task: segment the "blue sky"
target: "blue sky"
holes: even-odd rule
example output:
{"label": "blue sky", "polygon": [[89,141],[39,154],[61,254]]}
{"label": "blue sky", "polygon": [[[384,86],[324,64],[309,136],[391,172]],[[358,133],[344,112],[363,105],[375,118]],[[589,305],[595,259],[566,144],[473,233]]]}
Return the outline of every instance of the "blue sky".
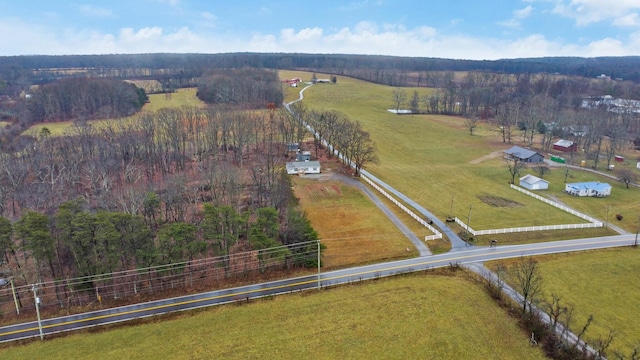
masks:
{"label": "blue sky", "polygon": [[0,55],[52,54],[93,54],[175,52],[184,53],[263,52],[340,53],[436,57],[466,59],[490,59],[553,56],[615,56],[640,55],[640,0],[414,0],[305,1],[301,0],[242,1],[224,0],[96,0],[92,1],[74,0],[0,0]]}

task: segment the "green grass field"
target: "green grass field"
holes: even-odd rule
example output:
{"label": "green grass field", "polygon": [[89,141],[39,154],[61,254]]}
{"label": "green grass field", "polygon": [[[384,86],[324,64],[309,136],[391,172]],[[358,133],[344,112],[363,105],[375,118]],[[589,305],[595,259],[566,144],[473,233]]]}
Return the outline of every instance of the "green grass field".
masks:
{"label": "green grass field", "polygon": [[[579,223],[585,221],[519,193],[509,188],[510,175],[500,153],[513,145],[503,143],[496,133],[492,131],[489,124],[480,123],[472,137],[464,126],[464,118],[434,115],[396,115],[386,111],[391,105],[393,88],[348,78],[339,78],[337,84],[318,84],[306,91],[304,102],[308,107],[323,110],[337,110],[362,123],[377,145],[380,165],[368,165],[367,169],[441,218],[451,215],[467,220],[471,208],[471,226],[476,230],[508,227]],[[544,177],[551,182],[550,190],[542,193],[552,197],[592,216],[604,220],[607,206],[612,220],[613,213],[620,213],[625,218],[618,224],[629,231],[637,229],[637,217],[634,213],[640,203],[640,189],[624,189],[623,184],[595,174],[572,170],[568,182],[587,181],[608,181],[613,187],[612,196],[604,199],[572,197],[564,194],[564,170],[559,167]],[[509,206],[502,206],[488,203],[482,200],[487,195],[496,196],[510,201]],[[298,76],[304,79],[310,77],[298,72],[283,72],[281,76]],[[578,236],[589,236],[590,230],[578,231]],[[427,94],[431,89],[420,89],[421,94]],[[410,95],[414,89],[407,89]]]}
{"label": "green grass field", "polygon": [[498,308],[478,284],[466,279],[464,275],[442,276],[421,273],[336,288],[268,298],[254,302],[250,305],[227,305],[179,315],[178,318],[141,325],[124,327],[91,334],[78,334],[43,342],[35,341],[27,345],[0,349],[0,356],[4,360],[33,358],[52,359],[297,359],[305,358],[314,359],[545,359],[540,349],[529,346],[528,337],[502,309]]}
{"label": "green grass field", "polygon": [[197,88],[182,88],[171,94],[153,94],[149,95],[149,103],[145,104],[142,110],[154,112],[162,108],[179,108],[183,106],[191,106],[202,107],[206,104],[196,97]]}
{"label": "green grass field", "polygon": [[[153,94],[149,95],[149,102],[143,106],[142,111],[154,112],[163,108],[179,108],[183,106],[192,106],[201,107],[206,105],[196,97],[197,88],[183,88],[169,95],[165,94]],[[56,136],[61,136],[67,134],[72,133],[72,126],[73,122],[69,121],[55,122],[34,124],[23,133],[28,135],[37,136],[44,126],[50,131],[51,135]],[[114,121],[120,121],[123,119],[106,119],[102,120],[93,120],[87,122],[95,126],[99,126]]]}
{"label": "green grass field", "polygon": [[[551,301],[551,295],[555,293],[561,297],[563,303],[574,307],[574,318],[573,327],[579,329],[584,325],[589,314],[594,314],[594,321],[586,335],[587,341],[592,342],[600,336],[605,337],[610,330],[614,330],[615,338],[611,346],[613,350],[623,351],[628,354],[634,346],[640,344],[640,324],[637,320],[640,315],[640,304],[637,300],[640,293],[640,285],[638,279],[640,272],[640,248],[619,248],[613,249],[536,257],[544,280],[543,287],[545,301]],[[505,260],[500,263],[507,265],[516,260]],[[498,262],[493,262],[487,265],[494,268]]]}

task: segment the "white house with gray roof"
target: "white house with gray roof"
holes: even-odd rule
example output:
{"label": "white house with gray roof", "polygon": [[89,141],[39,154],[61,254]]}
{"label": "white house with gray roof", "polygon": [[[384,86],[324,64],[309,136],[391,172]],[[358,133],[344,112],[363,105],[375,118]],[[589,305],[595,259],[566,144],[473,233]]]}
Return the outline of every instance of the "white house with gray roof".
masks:
{"label": "white house with gray roof", "polygon": [[300,175],[309,174],[319,174],[321,169],[320,162],[318,161],[297,161],[293,162],[287,162],[286,167],[287,174],[296,174]]}

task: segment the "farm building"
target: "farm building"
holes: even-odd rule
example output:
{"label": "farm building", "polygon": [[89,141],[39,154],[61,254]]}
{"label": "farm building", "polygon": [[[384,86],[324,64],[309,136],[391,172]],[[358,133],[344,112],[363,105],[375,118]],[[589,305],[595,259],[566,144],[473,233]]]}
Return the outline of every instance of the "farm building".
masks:
{"label": "farm building", "polygon": [[300,162],[305,161],[310,161],[311,159],[311,152],[309,151],[303,151],[301,152],[299,151],[296,156],[296,160]]}
{"label": "farm building", "polygon": [[576,151],[577,149],[577,144],[572,141],[562,139],[557,141],[553,144],[553,149],[560,151],[567,152]]}
{"label": "farm building", "polygon": [[303,81],[299,78],[294,78],[290,79],[286,79],[282,80],[282,82],[288,84],[292,86],[296,86],[298,82],[299,83],[301,83]]}
{"label": "farm building", "polygon": [[594,182],[583,182],[581,183],[567,183],[565,186],[565,192],[571,195],[578,196],[584,196],[603,197],[611,195],[611,187],[608,183]]}
{"label": "farm building", "polygon": [[287,174],[300,174],[298,175],[307,174],[316,174],[320,173],[321,166],[319,161],[298,161],[294,162],[287,162],[286,167]]}
{"label": "farm building", "polygon": [[505,151],[505,153],[512,158],[517,158],[524,162],[529,163],[542,163],[544,160],[544,156],[541,154],[532,150],[523,148],[518,146],[513,146],[513,147]]}
{"label": "farm building", "polygon": [[520,186],[526,189],[531,190],[544,190],[548,189],[549,183],[548,181],[542,179],[532,175],[525,175],[519,179],[520,183]]}

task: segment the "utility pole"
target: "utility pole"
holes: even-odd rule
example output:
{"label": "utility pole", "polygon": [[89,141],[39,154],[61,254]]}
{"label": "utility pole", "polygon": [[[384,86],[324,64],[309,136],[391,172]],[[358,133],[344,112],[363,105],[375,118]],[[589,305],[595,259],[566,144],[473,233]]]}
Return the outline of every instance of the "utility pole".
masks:
{"label": "utility pole", "polygon": [[15,305],[17,314],[18,316],[20,313],[20,309],[16,294],[14,282],[13,278],[10,279],[11,288]]}
{"label": "utility pole", "polygon": [[44,336],[41,321],[40,312],[39,310],[40,298],[37,296],[38,284],[32,284],[32,289],[34,296],[35,305],[37,314],[37,319],[40,336],[41,341],[43,340]]}
{"label": "utility pole", "polygon": [[640,217],[639,215],[637,229],[636,231],[634,243],[634,247],[637,247],[638,245],[638,237],[640,230]]}
{"label": "utility pole", "polygon": [[454,202],[454,196],[452,196],[450,208],[449,218],[452,218],[452,214]]}
{"label": "utility pole", "polygon": [[[470,205],[468,216],[468,219],[465,234],[465,238],[468,238],[468,235],[470,227],[470,221],[472,210],[473,205]],[[467,239],[465,239],[465,242],[467,242],[467,246],[469,244]]]}
{"label": "utility pole", "polygon": [[320,275],[321,260],[320,245],[320,240],[317,240],[317,286],[318,290],[321,288]]}

